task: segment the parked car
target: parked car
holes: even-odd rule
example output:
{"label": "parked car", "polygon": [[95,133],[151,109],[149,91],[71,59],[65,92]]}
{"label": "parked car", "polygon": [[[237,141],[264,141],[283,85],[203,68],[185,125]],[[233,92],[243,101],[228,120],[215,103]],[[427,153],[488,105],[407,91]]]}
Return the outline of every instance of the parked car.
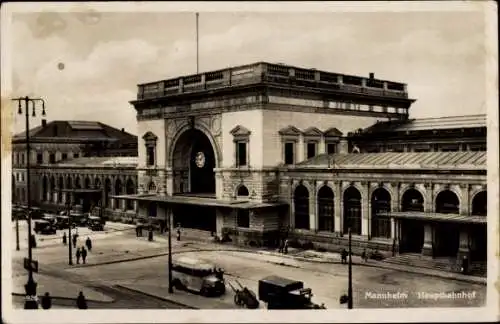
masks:
{"label": "parked car", "polygon": [[72,223],[79,227],[83,227],[88,225],[88,216],[82,213],[72,212],[70,213],[71,221]]}
{"label": "parked car", "polygon": [[103,231],[104,229],[104,222],[100,217],[96,216],[89,216],[88,219],[88,228],[92,230],[93,231]]}
{"label": "parked car", "polygon": [[52,234],[56,234],[56,227],[49,222],[50,221],[42,220],[36,220],[34,226],[34,232],[38,234],[47,234],[45,235]]}

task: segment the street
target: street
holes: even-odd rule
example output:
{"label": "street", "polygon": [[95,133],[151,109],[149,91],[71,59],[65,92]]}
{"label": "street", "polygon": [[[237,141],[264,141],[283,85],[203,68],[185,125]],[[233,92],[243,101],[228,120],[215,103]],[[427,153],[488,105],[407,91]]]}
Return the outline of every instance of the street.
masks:
{"label": "street", "polygon": [[[35,279],[43,283],[43,291],[39,290],[39,295],[49,290],[54,296],[66,293],[69,297],[77,295],[79,289],[84,290],[89,299],[113,299],[115,302],[94,302],[88,304],[93,308],[178,308],[178,306],[127,288],[162,297],[172,298],[168,293],[167,241],[164,236],[155,236],[154,242],[149,242],[146,237],[135,237],[135,230],[128,225],[108,223],[107,233],[91,232],[83,227],[79,229],[80,237],[78,246],[82,246],[87,236],[93,240],[93,248],[88,257],[88,265],[68,265],[68,248],[61,243],[62,230],[57,235],[37,236],[40,247],[33,250],[33,255],[40,263],[40,273],[35,275]],[[180,254],[198,258],[215,264],[226,271],[226,281],[237,281],[257,293],[258,280],[272,274],[303,281],[305,286],[312,289],[314,302],[318,304],[324,303],[327,308],[344,308],[339,303],[339,297],[347,292],[347,266],[342,264],[328,264],[295,260],[275,255],[267,255],[237,250],[233,247],[198,242],[174,241],[172,248],[176,256]],[[416,274],[364,266],[353,266],[354,307],[368,308],[401,307],[458,307],[483,305],[486,298],[486,286]],[[174,295],[185,300],[196,299],[201,308],[235,308],[233,301],[233,291],[228,287],[226,295],[219,298],[206,298],[175,291]],[[22,267],[22,259],[27,253],[25,246],[21,245],[22,250],[14,253],[13,271],[15,292],[22,292],[23,279],[16,280],[16,276],[23,276],[27,273]],[[452,298],[440,297],[436,294],[466,292],[468,297]],[[139,260],[106,264],[101,263],[145,256],[151,257]],[[21,238],[26,237],[26,227],[21,227]],[[60,306],[71,305],[68,301],[57,301]]]}

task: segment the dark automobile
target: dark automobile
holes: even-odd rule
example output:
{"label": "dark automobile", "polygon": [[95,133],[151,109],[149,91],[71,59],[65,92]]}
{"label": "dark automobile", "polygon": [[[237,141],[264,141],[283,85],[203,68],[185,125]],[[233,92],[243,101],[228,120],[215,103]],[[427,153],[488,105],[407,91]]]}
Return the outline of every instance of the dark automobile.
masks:
{"label": "dark automobile", "polygon": [[49,221],[43,220],[36,220],[34,224],[34,229],[35,233],[40,234],[45,234],[47,235],[52,234],[56,234],[56,227],[52,225]]}
{"label": "dark automobile", "polygon": [[26,209],[18,206],[14,206],[12,209],[11,219],[14,220],[16,219],[23,220],[27,218],[26,215]]}
{"label": "dark automobile", "polygon": [[267,309],[319,309],[324,307],[311,302],[312,292],[310,288],[304,288],[303,282],[289,279],[277,276],[269,276],[260,280],[259,279],[258,288],[259,299],[267,303]]}
{"label": "dark automobile", "polygon": [[93,231],[103,231],[104,229],[104,222],[100,217],[94,216],[89,216],[88,219],[88,228],[92,230]]}
{"label": "dark automobile", "polygon": [[[66,229],[69,227],[69,217],[67,216],[62,215],[58,215],[56,219],[57,219],[56,223],[56,227],[61,230]],[[77,226],[74,224],[72,224],[72,228],[74,228]]]}
{"label": "dark automobile", "polygon": [[81,213],[79,213],[71,212],[70,215],[72,224],[74,224],[74,226],[83,227],[87,226],[88,224],[88,218],[85,214]]}

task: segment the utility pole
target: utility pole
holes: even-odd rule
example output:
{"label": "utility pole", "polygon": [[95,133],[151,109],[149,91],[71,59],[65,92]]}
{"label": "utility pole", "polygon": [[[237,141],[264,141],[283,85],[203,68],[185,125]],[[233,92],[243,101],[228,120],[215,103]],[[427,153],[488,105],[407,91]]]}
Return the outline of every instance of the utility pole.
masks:
{"label": "utility pole", "polygon": [[28,264],[27,266],[29,275],[27,283],[25,285],[25,292],[26,292],[24,309],[38,309],[37,294],[37,284],[34,280],[33,275],[34,266],[32,254],[33,242],[32,237],[31,214],[31,198],[30,193],[31,189],[30,174],[30,149],[29,126],[29,104],[32,103],[32,117],[36,117],[36,102],[42,102],[42,116],[46,116],[45,109],[45,101],[40,98],[30,98],[28,96],[11,99],[18,102],[18,114],[22,114],[22,102],[25,103],[24,107],[26,135],[26,142],[27,162],[26,166],[27,174],[27,202],[28,236]]}
{"label": "utility pole", "polygon": [[198,75],[199,71],[199,13],[196,13],[196,72]]}
{"label": "utility pole", "polygon": [[352,237],[351,228],[349,228],[348,231],[348,258],[349,256],[348,265],[348,309],[352,309],[353,307],[353,302],[352,281],[352,252],[351,243]]}
{"label": "utility pole", "polygon": [[70,192],[70,195],[67,206],[68,226],[68,247],[69,245],[68,263],[69,265],[73,265],[72,252],[72,231],[71,212],[72,208],[71,203],[72,199],[72,195]]}
{"label": "utility pole", "polygon": [[169,293],[173,293],[172,280],[172,249],[171,245],[172,241],[171,240],[171,228],[173,224],[172,218],[172,214],[173,212],[170,206],[168,210],[167,208],[168,216],[168,278],[169,282],[168,291]]}

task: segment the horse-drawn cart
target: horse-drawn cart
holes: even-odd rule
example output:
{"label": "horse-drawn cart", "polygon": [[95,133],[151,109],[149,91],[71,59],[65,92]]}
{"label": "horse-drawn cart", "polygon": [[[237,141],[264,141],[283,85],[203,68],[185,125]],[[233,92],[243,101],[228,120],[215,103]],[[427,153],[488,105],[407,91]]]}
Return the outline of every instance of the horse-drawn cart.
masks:
{"label": "horse-drawn cart", "polygon": [[240,287],[239,289],[234,287],[228,280],[227,282],[234,292],[235,292],[234,301],[236,305],[250,309],[255,309],[259,308],[259,302],[257,298],[255,293],[250,290],[246,287],[244,287],[236,280],[234,280],[238,285]]}

